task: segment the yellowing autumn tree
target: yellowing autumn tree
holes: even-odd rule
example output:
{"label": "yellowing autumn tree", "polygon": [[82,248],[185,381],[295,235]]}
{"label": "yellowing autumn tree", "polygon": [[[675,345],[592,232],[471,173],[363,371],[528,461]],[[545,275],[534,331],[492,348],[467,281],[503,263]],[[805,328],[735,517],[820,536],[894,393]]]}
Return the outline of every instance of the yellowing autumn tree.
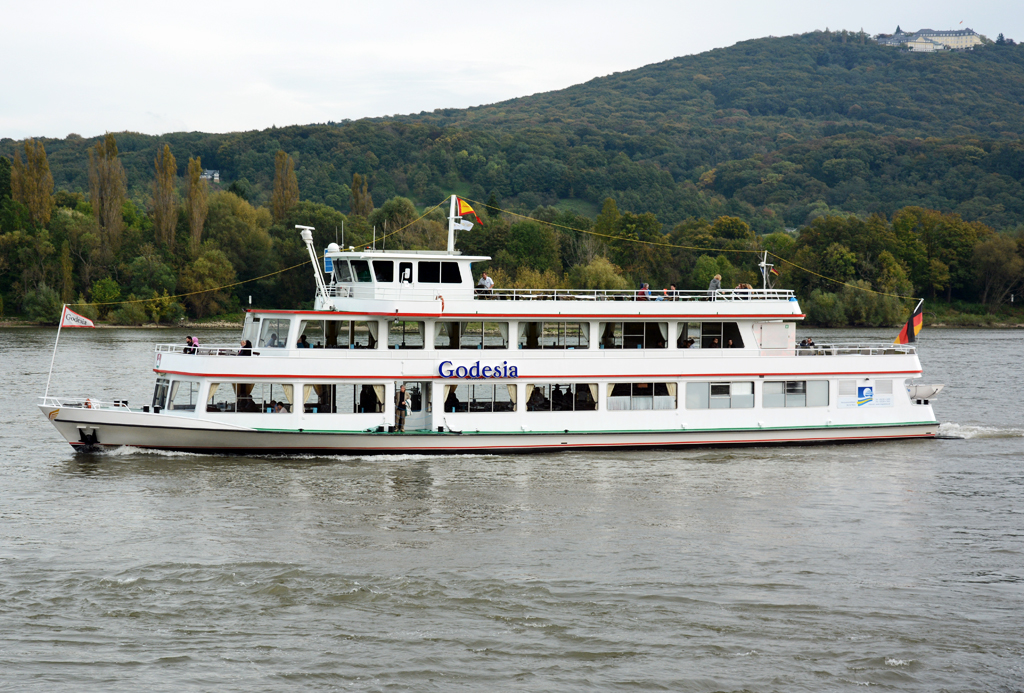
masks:
{"label": "yellowing autumn tree", "polygon": [[50,220],[53,207],[53,191],[54,183],[43,143],[27,139],[24,143],[26,162],[22,163],[20,155],[15,152],[11,174],[11,190],[13,198],[27,207],[33,224],[38,227],[45,227]]}
{"label": "yellowing autumn tree", "polygon": [[162,150],[158,150],[155,160],[155,177],[153,187],[153,212],[155,236],[157,241],[166,245],[173,250],[178,216],[175,195],[177,171],[175,158],[171,152],[169,145],[165,144]]}
{"label": "yellowing autumn tree", "polygon": [[119,251],[124,224],[122,208],[126,195],[126,176],[118,155],[117,145],[113,134],[108,133],[104,139],[98,142],[89,152],[89,167],[90,199],[100,232],[101,251],[108,256],[115,255]]}
{"label": "yellowing autumn tree", "polygon": [[208,182],[201,177],[203,171],[200,157],[189,158],[187,174],[188,191],[186,205],[190,231],[190,250],[193,257],[198,254],[204,225],[207,217],[208,209]]}
{"label": "yellowing autumn tree", "polygon": [[274,221],[281,221],[290,209],[299,202],[299,191],[294,166],[294,159],[281,149],[276,154],[275,163],[275,175],[274,186],[271,198],[271,210]]}

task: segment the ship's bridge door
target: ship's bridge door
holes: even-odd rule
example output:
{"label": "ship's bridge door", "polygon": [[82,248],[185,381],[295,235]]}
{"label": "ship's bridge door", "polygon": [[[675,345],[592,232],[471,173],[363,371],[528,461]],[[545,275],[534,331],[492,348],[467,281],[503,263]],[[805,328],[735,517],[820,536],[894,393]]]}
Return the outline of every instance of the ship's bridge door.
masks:
{"label": "ship's bridge door", "polygon": [[396,405],[398,394],[402,385],[406,388],[408,403],[405,428],[406,431],[424,430],[430,430],[432,426],[431,381],[395,381]]}

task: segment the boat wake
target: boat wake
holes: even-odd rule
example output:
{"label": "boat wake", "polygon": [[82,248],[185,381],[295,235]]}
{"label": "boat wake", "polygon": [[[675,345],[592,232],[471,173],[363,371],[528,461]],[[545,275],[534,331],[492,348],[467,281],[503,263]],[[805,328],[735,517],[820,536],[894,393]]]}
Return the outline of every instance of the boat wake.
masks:
{"label": "boat wake", "polygon": [[1016,428],[1000,428],[969,424],[962,424],[947,422],[939,425],[938,438],[964,439],[985,438],[1017,438],[1024,437],[1024,429]]}

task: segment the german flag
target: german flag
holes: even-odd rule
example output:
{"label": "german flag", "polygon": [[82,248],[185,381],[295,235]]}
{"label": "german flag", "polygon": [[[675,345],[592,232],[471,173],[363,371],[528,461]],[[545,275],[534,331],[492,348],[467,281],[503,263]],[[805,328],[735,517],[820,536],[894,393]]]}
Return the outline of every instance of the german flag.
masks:
{"label": "german flag", "polygon": [[923,327],[923,299],[921,299],[912,313],[906,324],[901,330],[894,342],[897,344],[905,344],[912,343],[917,341],[916,337]]}
{"label": "german flag", "polygon": [[461,217],[470,215],[474,218],[478,224],[482,225],[482,222],[477,214],[469,204],[461,198],[456,197],[457,203],[457,216]]}

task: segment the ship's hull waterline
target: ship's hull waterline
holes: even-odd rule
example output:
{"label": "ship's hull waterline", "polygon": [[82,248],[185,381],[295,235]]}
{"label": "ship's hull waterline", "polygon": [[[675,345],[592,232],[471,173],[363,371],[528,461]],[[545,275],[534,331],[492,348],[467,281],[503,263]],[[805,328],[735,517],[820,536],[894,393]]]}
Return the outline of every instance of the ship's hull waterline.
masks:
{"label": "ship's hull waterline", "polygon": [[184,452],[250,455],[285,454],[345,455],[398,454],[484,454],[521,453],[592,449],[626,449],[829,444],[888,440],[933,438],[938,432],[938,423],[933,421],[861,425],[676,430],[562,431],[509,432],[497,431],[408,431],[403,433],[382,431],[339,432],[335,431],[290,431],[242,429],[214,422],[176,421],[175,417],[161,416],[161,424],[139,422],[141,418],[153,419],[154,415],[43,407],[43,411],[72,446],[82,451],[100,451],[125,446],[147,449]]}

